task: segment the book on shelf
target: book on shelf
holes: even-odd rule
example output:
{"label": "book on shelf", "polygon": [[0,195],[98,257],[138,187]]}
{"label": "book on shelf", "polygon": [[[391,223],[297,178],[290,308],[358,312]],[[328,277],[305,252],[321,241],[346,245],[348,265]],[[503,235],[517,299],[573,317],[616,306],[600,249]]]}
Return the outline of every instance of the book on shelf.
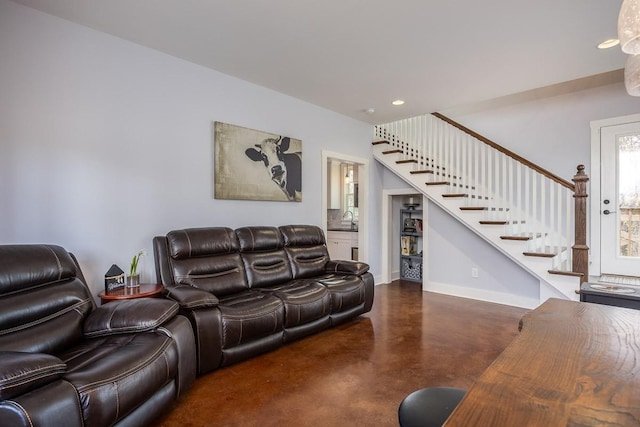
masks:
{"label": "book on shelf", "polygon": [[402,255],[413,255],[417,254],[417,236],[401,236],[401,251]]}

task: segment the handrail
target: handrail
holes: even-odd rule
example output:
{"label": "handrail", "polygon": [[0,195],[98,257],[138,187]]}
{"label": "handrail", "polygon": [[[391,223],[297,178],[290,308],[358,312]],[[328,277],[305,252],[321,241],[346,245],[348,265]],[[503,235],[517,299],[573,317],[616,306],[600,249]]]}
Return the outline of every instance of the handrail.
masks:
{"label": "handrail", "polygon": [[478,140],[523,164],[572,191],[575,192],[575,185],[552,173],[530,161],[520,156],[483,136],[473,131],[445,116],[439,113],[435,112],[432,115],[444,121],[462,131],[472,136]]}

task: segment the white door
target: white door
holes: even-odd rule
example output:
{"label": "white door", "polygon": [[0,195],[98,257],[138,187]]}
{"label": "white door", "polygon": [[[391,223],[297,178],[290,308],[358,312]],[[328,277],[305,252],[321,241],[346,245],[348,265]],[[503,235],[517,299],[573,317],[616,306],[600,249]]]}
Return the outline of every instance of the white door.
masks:
{"label": "white door", "polygon": [[606,274],[640,276],[640,122],[603,127],[601,134],[601,188],[600,211],[601,245],[601,273]]}

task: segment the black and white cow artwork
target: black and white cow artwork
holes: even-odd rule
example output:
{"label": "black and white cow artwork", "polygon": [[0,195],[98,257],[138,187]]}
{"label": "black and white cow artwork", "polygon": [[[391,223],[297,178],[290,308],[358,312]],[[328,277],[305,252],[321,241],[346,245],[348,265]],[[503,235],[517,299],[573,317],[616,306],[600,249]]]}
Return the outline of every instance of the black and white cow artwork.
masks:
{"label": "black and white cow artwork", "polygon": [[262,161],[270,178],[284,193],[289,201],[301,201],[301,165],[301,154],[297,152],[291,153],[287,153],[290,146],[290,137],[266,138],[259,144],[254,145],[257,148],[249,148],[244,153],[253,161]]}

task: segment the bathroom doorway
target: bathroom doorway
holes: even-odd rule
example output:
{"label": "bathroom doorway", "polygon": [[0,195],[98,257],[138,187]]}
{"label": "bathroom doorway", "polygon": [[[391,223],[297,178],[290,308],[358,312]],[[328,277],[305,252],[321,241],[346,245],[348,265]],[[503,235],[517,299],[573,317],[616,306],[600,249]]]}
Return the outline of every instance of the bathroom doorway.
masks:
{"label": "bathroom doorway", "polygon": [[328,240],[330,231],[335,236],[354,239],[348,244],[344,239],[334,242],[339,252],[342,258],[351,259],[355,257],[360,261],[367,262],[368,258],[367,236],[368,220],[367,202],[368,198],[368,160],[335,152],[322,151],[322,189],[321,193],[322,205],[322,224]]}

